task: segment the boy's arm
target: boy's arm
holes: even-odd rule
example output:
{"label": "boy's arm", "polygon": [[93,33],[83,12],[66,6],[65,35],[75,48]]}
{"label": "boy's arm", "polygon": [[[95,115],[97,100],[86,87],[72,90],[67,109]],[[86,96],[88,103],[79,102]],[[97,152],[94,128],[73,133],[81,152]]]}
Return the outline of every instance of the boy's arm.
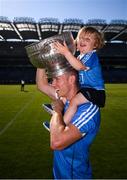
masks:
{"label": "boy's arm", "polygon": [[56,90],[52,87],[54,86],[51,86],[48,82],[47,76],[45,70],[46,69],[37,68],[36,75],[36,83],[38,90],[39,90],[49,96],[50,98],[55,99],[56,99]]}
{"label": "boy's arm", "polygon": [[65,42],[64,41],[64,45],[60,44],[62,43],[56,42],[54,43],[54,47],[60,54],[64,55],[67,60],[71,65],[73,68],[79,71],[80,70],[86,70],[89,68],[87,67],[86,66],[82,64],[83,63],[74,56],[73,55],[69,50]]}

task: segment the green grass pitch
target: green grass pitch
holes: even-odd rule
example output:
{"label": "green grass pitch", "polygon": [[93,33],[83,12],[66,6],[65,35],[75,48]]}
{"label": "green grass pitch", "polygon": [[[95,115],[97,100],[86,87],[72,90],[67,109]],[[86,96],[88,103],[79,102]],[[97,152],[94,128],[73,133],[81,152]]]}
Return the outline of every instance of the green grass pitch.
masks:
{"label": "green grass pitch", "polygon": [[[50,102],[50,99],[43,94],[38,91],[37,90],[35,85],[25,85],[25,92],[20,92],[20,85],[0,85],[0,179],[47,179],[52,178],[52,150],[50,150],[49,141],[49,133],[42,127],[42,122],[50,119],[50,115],[43,110],[41,106],[43,102],[44,103]],[[106,84],[107,99],[105,108],[101,109],[101,126],[100,131],[91,148],[91,160],[93,171],[94,178],[101,179],[120,179],[127,178],[127,110],[127,84]]]}

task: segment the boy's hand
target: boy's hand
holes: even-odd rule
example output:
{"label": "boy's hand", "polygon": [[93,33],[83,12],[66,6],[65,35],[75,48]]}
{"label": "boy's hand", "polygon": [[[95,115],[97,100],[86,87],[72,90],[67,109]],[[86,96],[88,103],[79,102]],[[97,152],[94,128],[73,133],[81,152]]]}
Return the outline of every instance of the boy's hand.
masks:
{"label": "boy's hand", "polygon": [[64,44],[63,45],[57,41],[57,42],[54,43],[53,46],[57,51],[59,53],[63,55],[65,55],[69,50],[64,40]]}

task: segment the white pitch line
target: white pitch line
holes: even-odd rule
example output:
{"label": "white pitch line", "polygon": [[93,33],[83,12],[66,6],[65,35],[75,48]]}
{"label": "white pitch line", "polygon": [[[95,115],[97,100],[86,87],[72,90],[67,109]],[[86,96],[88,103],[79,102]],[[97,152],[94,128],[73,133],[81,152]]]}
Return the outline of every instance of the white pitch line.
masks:
{"label": "white pitch line", "polygon": [[33,98],[26,104],[24,105],[26,106],[22,106],[24,107],[19,110],[21,111],[17,111],[19,112],[13,117],[15,118],[12,118],[8,124],[0,131],[0,135],[2,135],[13,123],[20,114],[31,104],[35,97],[34,95]]}

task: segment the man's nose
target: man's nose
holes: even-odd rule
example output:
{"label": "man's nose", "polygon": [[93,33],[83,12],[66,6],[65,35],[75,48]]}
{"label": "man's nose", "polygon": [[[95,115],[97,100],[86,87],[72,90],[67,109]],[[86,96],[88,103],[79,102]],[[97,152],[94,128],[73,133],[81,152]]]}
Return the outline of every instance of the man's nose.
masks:
{"label": "man's nose", "polygon": [[51,86],[52,85],[55,89],[56,85],[56,79],[53,79],[52,82]]}

